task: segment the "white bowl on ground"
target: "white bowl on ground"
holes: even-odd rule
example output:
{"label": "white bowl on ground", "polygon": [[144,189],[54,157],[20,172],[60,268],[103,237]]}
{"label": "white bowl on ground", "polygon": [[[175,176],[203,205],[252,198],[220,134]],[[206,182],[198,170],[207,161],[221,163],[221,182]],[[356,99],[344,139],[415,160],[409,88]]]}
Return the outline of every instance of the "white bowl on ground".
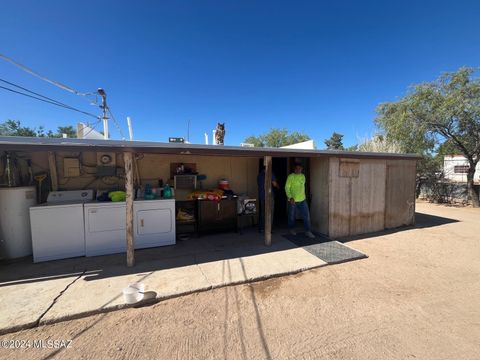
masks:
{"label": "white bowl on ground", "polygon": [[134,283],[130,284],[125,288],[123,290],[124,299],[127,304],[133,304],[142,300],[144,296],[144,284],[140,282],[141,283]]}

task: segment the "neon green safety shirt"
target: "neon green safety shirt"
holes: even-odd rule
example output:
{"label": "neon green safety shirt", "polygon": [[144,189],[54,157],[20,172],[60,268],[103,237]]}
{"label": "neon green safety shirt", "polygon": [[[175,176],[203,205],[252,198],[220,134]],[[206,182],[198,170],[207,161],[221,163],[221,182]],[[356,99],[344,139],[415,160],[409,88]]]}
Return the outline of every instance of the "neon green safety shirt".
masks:
{"label": "neon green safety shirt", "polygon": [[306,182],[305,175],[301,173],[302,174],[291,173],[288,177],[285,186],[285,191],[288,199],[294,198],[295,202],[300,202],[306,200],[305,191],[305,184]]}

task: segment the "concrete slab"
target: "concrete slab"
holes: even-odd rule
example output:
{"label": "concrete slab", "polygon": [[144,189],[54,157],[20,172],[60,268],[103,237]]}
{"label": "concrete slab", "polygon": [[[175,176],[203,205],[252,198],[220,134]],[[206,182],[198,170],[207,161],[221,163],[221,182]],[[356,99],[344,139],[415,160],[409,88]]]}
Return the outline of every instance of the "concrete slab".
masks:
{"label": "concrete slab", "polygon": [[[85,316],[96,313],[120,309],[130,306],[124,303],[122,290],[130,283],[141,282],[145,283],[145,291],[148,295],[146,300],[160,300],[174,296],[178,296],[196,291],[208,290],[211,286],[197,265],[180,266],[188,259],[179,257],[164,260],[166,267],[155,271],[137,272],[129,274],[117,275],[120,269],[111,268],[107,270],[111,276],[105,273],[99,278],[89,275],[82,276],[80,280],[75,282],[58,300],[40,322],[41,324],[57,322],[63,320]],[[150,264],[140,264],[136,271],[144,267]]]}
{"label": "concrete slab", "polygon": [[213,288],[228,285],[254,281],[271,277],[290,274],[326,265],[327,263],[314,256],[301,248],[294,248],[275,252],[250,256],[229,256],[229,258],[224,260],[208,261],[209,254],[199,256],[200,260],[199,266]]}
{"label": "concrete slab", "polygon": [[124,303],[122,291],[129,283],[144,281],[147,300],[141,305],[212,288],[264,279],[275,276],[290,274],[325,265],[326,263],[303,249],[298,247],[278,234],[272,235],[272,245],[268,247],[264,246],[262,236],[256,232],[251,231],[240,235],[235,233],[214,235],[182,241],[173,246],[136,251],[136,264],[132,269],[125,266],[125,254],[120,254],[88,258],[77,258],[33,264],[30,259],[10,264],[0,264],[0,334],[47,323],[51,323],[119,309],[129,306]]}
{"label": "concrete slab", "polygon": [[74,281],[77,277],[75,276],[48,280],[48,284],[35,282],[24,284],[2,285],[0,288],[0,333],[11,332],[26,328],[32,327],[37,325],[38,321],[49,308],[56,298],[70,283]]}

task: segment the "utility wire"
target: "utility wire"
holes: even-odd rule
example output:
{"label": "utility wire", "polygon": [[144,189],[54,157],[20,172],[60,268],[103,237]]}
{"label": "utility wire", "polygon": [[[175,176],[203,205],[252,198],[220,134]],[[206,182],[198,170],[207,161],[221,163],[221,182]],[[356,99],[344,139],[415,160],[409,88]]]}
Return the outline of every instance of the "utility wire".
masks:
{"label": "utility wire", "polygon": [[99,118],[99,116],[77,109],[71,106],[56,100],[40,94],[36,92],[30,90],[19,85],[10,82],[0,78],[0,82],[1,81],[12,86],[16,87],[29,93],[32,94],[36,95],[37,97],[33,96],[8,88],[1,86],[1,88],[26,96],[49,103],[75,111],[79,112],[84,114],[95,118]]}
{"label": "utility wire", "polygon": [[94,93],[84,93],[76,90],[68,86],[56,81],[50,79],[38,73],[31,69],[26,66],[19,63],[6,55],[0,54],[0,58],[10,63],[24,71],[36,77],[49,83],[62,89],[70,92],[80,96],[88,96],[96,94]]}
{"label": "utility wire", "polygon": [[87,127],[90,127],[90,129],[87,133],[83,134],[83,138],[87,138],[85,137],[91,133],[91,132],[95,130],[96,126],[103,120],[101,118],[99,119],[93,124],[92,125],[86,124]]}
{"label": "utility wire", "polygon": [[119,124],[115,118],[109,107],[107,107],[107,109],[114,123],[114,124],[119,132],[122,138],[125,139],[124,133],[123,132]]}
{"label": "utility wire", "polygon": [[[96,105],[98,101],[97,97],[98,93],[97,92],[89,93],[80,92],[66,85],[46,77],[42,75],[30,68],[5,55],[0,53],[0,58],[10,63],[24,71],[38,78],[62,89],[77,95],[86,97],[91,96],[95,96],[95,101],[91,105]],[[38,97],[23,93],[6,87],[0,86],[0,88],[32,98],[75,111],[82,113],[100,120],[95,123],[94,127],[101,121],[100,117],[90,113],[77,109],[65,104],[32,91],[9,82],[3,81],[11,85],[38,96]],[[109,108],[107,108],[114,122],[122,137],[125,138],[121,129],[118,123],[111,112]],[[92,127],[91,132],[94,128]]]}
{"label": "utility wire", "polygon": [[55,100],[51,101],[51,100],[44,99],[44,98],[31,95],[9,88],[2,86],[0,86],[0,88],[21,95],[41,101],[64,108],[81,113],[94,118],[98,119],[100,117],[99,116],[80,110],[64,104],[60,103]]}

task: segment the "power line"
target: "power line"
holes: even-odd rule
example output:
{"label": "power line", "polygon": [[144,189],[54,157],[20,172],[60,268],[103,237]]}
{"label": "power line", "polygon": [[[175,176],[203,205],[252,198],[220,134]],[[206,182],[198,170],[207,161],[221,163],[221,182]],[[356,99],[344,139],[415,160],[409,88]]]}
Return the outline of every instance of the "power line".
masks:
{"label": "power line", "polygon": [[[95,115],[75,108],[59,101],[43,95],[33,91],[21,86],[8,81],[0,78],[0,82],[1,81],[5,83],[18,88],[32,94],[37,95],[37,96],[42,98],[48,100],[49,103],[53,103],[59,106],[85,114],[93,117],[98,118],[99,117]],[[17,93],[25,95],[27,95],[20,92]],[[38,98],[34,97],[32,97],[36,99]],[[3,89],[7,89],[9,88],[5,88]]]}
{"label": "power line", "polygon": [[36,77],[49,83],[62,89],[70,92],[80,96],[88,96],[96,94],[94,93],[84,93],[76,90],[68,86],[56,81],[50,79],[42,75],[31,69],[26,66],[19,63],[6,55],[0,54],[0,58],[10,63],[24,71]]}
{"label": "power line", "polygon": [[[74,94],[85,97],[95,96],[95,101],[90,105],[98,105],[98,99],[99,91],[88,93],[81,92],[57,81],[49,79],[30,68],[3,54],[0,54],[0,58],[10,63],[24,71],[34,76],[55,86]],[[8,82],[5,80],[0,79],[2,81],[12,86],[14,86],[36,96],[29,95],[0,85],[0,88],[41,101],[69,109],[101,120],[99,116],[80,110],[58,101],[32,91],[15,84]],[[105,105],[122,137],[125,138],[122,130],[109,108]],[[98,124],[98,120],[94,125]]]}
{"label": "power line", "polygon": [[96,127],[102,120],[100,117],[95,123],[91,125],[87,124],[88,127],[90,127],[90,129],[87,133],[83,134],[83,138],[87,138],[85,137],[91,133],[91,132],[95,130]]}
{"label": "power line", "polygon": [[115,118],[109,107],[107,107],[107,109],[114,123],[114,124],[119,132],[122,138],[125,139],[124,133],[123,132],[119,124]]}
{"label": "power line", "polygon": [[[2,86],[0,86],[0,88],[21,95],[41,101],[64,108],[84,114],[88,116],[93,117],[97,119],[99,118],[99,116],[80,110],[52,99],[46,97],[42,95],[40,95],[41,97],[31,95],[9,88]],[[30,92],[33,93],[35,92]]]}

